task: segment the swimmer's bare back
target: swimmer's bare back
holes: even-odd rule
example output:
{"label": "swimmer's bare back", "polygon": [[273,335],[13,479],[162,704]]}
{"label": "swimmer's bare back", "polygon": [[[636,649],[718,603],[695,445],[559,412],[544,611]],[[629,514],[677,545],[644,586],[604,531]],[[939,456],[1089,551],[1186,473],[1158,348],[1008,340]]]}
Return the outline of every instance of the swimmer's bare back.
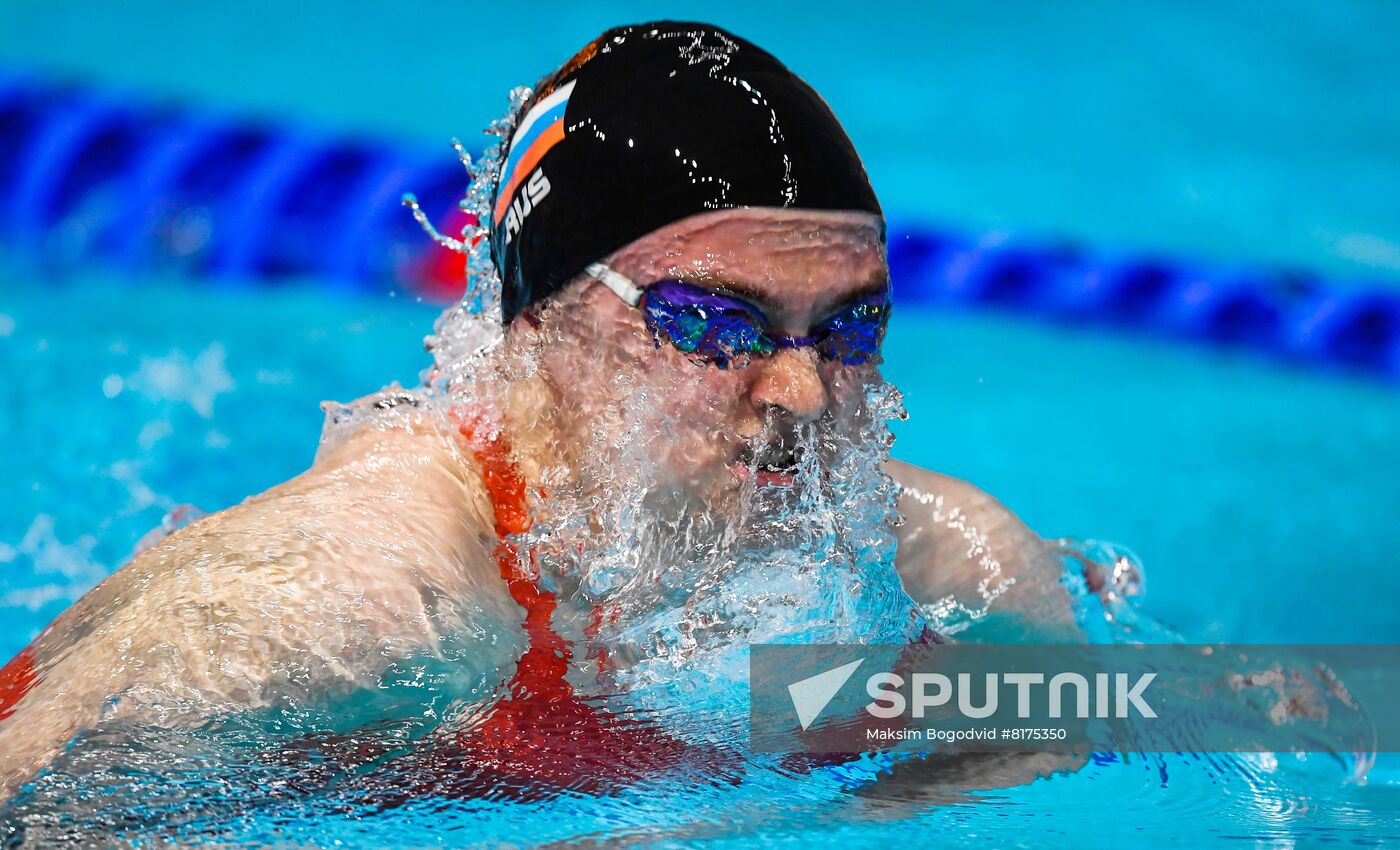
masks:
{"label": "swimmer's bare back", "polygon": [[313,703],[373,686],[397,659],[442,656],[448,643],[464,678],[498,669],[517,656],[520,614],[497,570],[491,508],[473,459],[462,452],[450,428],[426,415],[400,418],[394,427],[369,426],[323,453],[311,470],[236,506],[203,518],[142,553],[67,610],[0,674],[0,802],[51,760],[72,736],[114,715],[176,727],[196,725],[224,711]]}

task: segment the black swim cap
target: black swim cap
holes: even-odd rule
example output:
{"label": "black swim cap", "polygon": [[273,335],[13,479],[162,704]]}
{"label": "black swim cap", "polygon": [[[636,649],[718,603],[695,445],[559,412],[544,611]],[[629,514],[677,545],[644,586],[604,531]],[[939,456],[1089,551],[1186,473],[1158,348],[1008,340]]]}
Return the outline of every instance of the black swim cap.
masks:
{"label": "black swim cap", "polygon": [[658,22],[608,30],[540,84],[513,129],[493,198],[490,250],[502,279],[503,320],[508,324],[520,311],[558,290],[594,262],[657,228],[697,213],[736,207],[771,207],[882,212],[853,144],[821,97],[769,53],[717,27],[698,23]]}

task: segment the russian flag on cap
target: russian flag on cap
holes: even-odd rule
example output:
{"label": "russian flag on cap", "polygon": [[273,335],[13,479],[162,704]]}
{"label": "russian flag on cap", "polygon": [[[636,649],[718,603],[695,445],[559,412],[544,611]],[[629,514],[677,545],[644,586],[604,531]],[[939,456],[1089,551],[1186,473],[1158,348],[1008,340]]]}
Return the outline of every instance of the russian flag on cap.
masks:
{"label": "russian flag on cap", "polygon": [[538,102],[526,115],[512,137],[508,156],[501,172],[500,188],[493,213],[495,222],[500,221],[517,189],[547,152],[564,138],[564,118],[569,98],[577,81],[571,80]]}

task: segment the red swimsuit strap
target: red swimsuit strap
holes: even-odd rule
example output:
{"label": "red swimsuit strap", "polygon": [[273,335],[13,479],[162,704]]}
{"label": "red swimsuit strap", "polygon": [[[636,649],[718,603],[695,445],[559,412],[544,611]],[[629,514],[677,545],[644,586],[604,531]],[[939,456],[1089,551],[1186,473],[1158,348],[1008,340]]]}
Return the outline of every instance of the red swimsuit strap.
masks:
{"label": "red swimsuit strap", "polygon": [[524,627],[528,641],[528,649],[520,660],[510,686],[513,696],[519,697],[524,693],[557,693],[562,689],[570,690],[563,677],[572,658],[571,644],[553,629],[552,617],[558,603],[555,594],[541,589],[535,580],[521,568],[519,547],[508,537],[529,531],[531,524],[525,484],[512,458],[509,443],[501,432],[479,415],[459,415],[459,430],[480,465],[483,481],[493,508],[495,531],[499,539],[495,552],[498,568],[512,599],[525,610]]}
{"label": "red swimsuit strap", "polygon": [[18,703],[32,688],[38,682],[34,669],[34,656],[32,646],[26,648],[0,669],[0,722],[13,714]]}

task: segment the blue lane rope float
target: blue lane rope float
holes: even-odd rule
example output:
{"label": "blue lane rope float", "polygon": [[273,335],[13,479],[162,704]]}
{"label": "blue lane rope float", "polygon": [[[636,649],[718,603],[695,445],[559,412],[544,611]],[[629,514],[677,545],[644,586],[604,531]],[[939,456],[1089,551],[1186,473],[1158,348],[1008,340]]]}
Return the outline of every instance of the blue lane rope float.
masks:
{"label": "blue lane rope float", "polygon": [[1294,362],[1339,365],[1400,379],[1400,288],[1393,285],[1347,286],[1309,275],[1176,260],[1095,253],[1074,247],[1014,239],[1001,232],[972,237],[910,225],[891,228],[890,263],[898,301],[938,307],[991,307],[1064,321],[1089,323],[1160,334],[1180,339],[1244,346]]}
{"label": "blue lane rope float", "polygon": [[[374,291],[397,285],[445,299],[460,285],[460,259],[427,240],[399,202],[404,192],[414,192],[427,215],[454,236],[464,220],[457,204],[466,187],[461,165],[445,150],[439,155],[382,141],[335,138],[276,124],[251,122],[205,110],[157,104],[121,93],[55,84],[0,69],[0,240],[44,263],[66,264],[88,257],[109,259],[129,271],[173,270],[236,285],[269,285],[295,277],[349,290]],[[1194,341],[1240,346],[1298,363],[1349,367],[1400,382],[1400,285],[1346,285],[1307,274],[1108,252],[1000,233],[966,234],[913,222],[891,222],[889,255],[898,303],[939,308],[990,308],[1064,322],[1091,324]]]}

